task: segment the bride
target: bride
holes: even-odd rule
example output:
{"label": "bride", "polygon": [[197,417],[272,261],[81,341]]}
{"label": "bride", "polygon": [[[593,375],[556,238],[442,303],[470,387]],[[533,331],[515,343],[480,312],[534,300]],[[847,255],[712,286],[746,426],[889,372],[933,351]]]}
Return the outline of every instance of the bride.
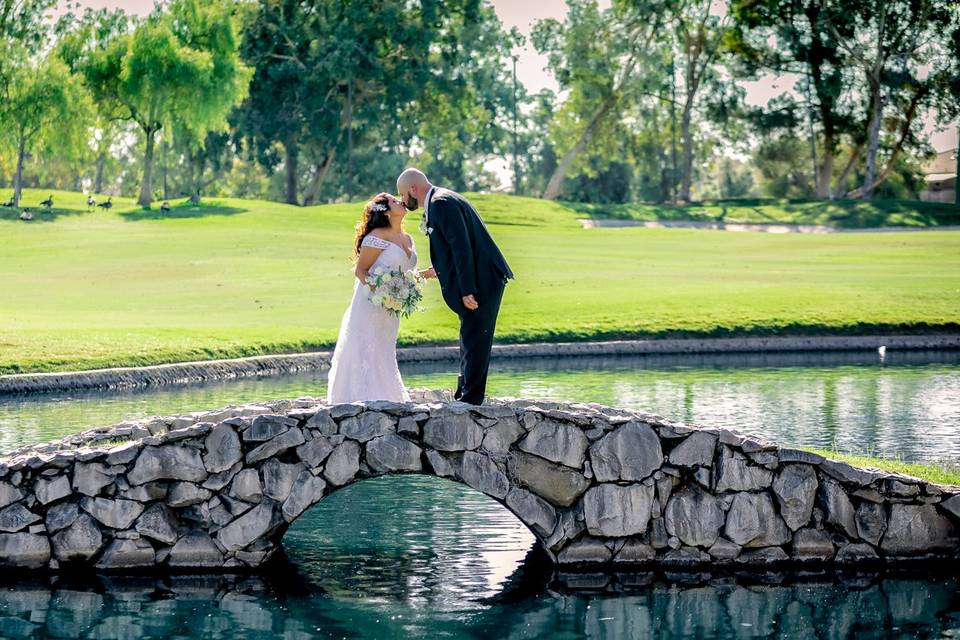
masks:
{"label": "bride", "polygon": [[[365,205],[355,236],[355,274],[357,279],[352,300],[343,317],[328,377],[328,403],[335,404],[360,401],[384,400],[408,402],[410,398],[401,378],[396,358],[396,344],[400,317],[369,301],[364,283],[369,272],[376,267],[409,271],[417,266],[417,255],[412,237],[402,229],[407,210],[400,200],[386,193],[380,193]],[[432,268],[420,272],[425,278],[437,277]]]}

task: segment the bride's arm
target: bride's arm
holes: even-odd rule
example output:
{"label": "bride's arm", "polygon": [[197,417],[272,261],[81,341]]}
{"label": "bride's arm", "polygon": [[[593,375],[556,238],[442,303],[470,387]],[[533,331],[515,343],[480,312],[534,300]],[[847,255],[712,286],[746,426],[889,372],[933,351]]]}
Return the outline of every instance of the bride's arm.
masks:
{"label": "bride's arm", "polygon": [[354,272],[361,284],[365,284],[370,269],[383,249],[377,248],[370,246],[362,246],[356,263]]}

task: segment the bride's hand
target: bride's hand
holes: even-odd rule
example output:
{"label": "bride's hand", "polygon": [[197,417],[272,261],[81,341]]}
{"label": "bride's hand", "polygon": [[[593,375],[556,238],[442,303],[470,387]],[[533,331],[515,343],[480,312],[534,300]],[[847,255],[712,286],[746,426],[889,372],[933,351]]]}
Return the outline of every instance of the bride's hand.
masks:
{"label": "bride's hand", "polygon": [[428,279],[433,278],[437,278],[436,270],[432,267],[426,269],[419,271],[422,278]]}

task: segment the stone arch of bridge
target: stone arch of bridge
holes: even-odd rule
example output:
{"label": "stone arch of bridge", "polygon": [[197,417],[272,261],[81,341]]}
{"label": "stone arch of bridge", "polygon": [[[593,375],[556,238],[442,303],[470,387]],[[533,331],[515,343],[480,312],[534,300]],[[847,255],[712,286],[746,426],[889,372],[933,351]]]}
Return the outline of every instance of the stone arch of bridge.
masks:
{"label": "stone arch of bridge", "polygon": [[432,401],[405,404],[376,402],[328,406],[314,398],[303,398],[144,421],[84,433],[0,456],[0,565],[57,570],[70,563],[101,568],[241,569],[259,567],[278,550],[285,530],[311,506],[348,484],[389,474],[422,473],[458,481],[497,500],[522,521],[556,564],[767,565],[790,561],[846,564],[957,557],[960,546],[960,489],[844,464],[722,430],[684,425],[646,414],[599,406],[500,400],[481,407]]}
{"label": "stone arch of bridge", "polygon": [[[563,531],[554,536],[558,520],[554,506],[519,482],[513,472],[517,469],[508,448],[523,431],[511,409],[511,420],[498,419],[496,429],[482,429],[465,406],[405,421],[382,411],[362,411],[353,416],[340,415],[354,410],[354,406],[319,412],[301,430],[304,434],[316,429],[304,442],[289,451],[271,456],[258,467],[252,465],[235,473],[226,497],[258,504],[211,535],[225,552],[249,564],[260,564],[280,549],[284,535],[298,519],[342,491],[369,480],[402,476],[423,476],[453,483],[491,499],[510,514],[532,535],[541,551],[554,563],[557,555],[550,550],[564,545]],[[239,443],[249,430],[265,429],[263,425],[277,421],[278,416],[260,416],[239,433]],[[256,439],[266,434],[251,433]]]}

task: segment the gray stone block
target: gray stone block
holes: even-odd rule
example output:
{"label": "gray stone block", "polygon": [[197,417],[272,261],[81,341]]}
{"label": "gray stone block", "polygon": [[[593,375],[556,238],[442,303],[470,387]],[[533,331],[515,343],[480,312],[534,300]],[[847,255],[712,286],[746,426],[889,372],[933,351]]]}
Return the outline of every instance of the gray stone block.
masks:
{"label": "gray stone block", "polygon": [[804,464],[788,464],[783,467],[777,475],[773,483],[773,489],[780,507],[781,514],[788,527],[794,531],[808,524],[811,518],[813,508],[816,498],[818,484],[814,468]]}
{"label": "gray stone block", "polygon": [[242,448],[239,436],[231,425],[222,423],[212,429],[204,441],[205,453],[202,458],[207,471],[212,474],[223,472],[242,460]]}
{"label": "gray stone block", "polygon": [[582,474],[567,467],[555,464],[533,455],[520,452],[513,452],[508,459],[508,468],[511,475],[523,486],[557,506],[565,507],[573,504],[587,489],[590,483]]}
{"label": "gray stone block", "polygon": [[138,485],[157,480],[177,480],[199,482],[206,480],[208,474],[198,451],[191,448],[174,445],[165,445],[144,448],[137,459],[132,470],[127,474],[127,478],[131,485]]}
{"label": "gray stone block", "polygon": [[80,513],[72,525],[58,532],[52,536],[50,541],[52,545],[53,553],[57,560],[61,562],[81,562],[89,560],[99,551],[103,544],[103,539],[100,529],[92,518],[85,513]]}
{"label": "gray stone block", "polygon": [[672,450],[668,457],[671,464],[683,467],[708,467],[712,464],[718,437],[712,434],[699,431],[694,431]]}
{"label": "gray stone block", "polygon": [[735,495],[726,517],[725,536],[735,543],[745,547],[763,547],[781,545],[791,541],[790,531],[779,515],[775,511],[772,499],[765,493],[748,493],[742,492]]}
{"label": "gray stone block", "polygon": [[631,422],[602,437],[590,447],[590,457],[594,475],[599,482],[605,482],[621,480],[628,481],[642,480],[652,475],[663,463],[662,449],[657,435],[650,426],[642,422]]}
{"label": "gray stone block", "polygon": [[674,494],[668,502],[664,515],[665,525],[669,534],[676,536],[686,545],[693,546],[709,547],[715,543],[725,522],[725,516],[719,501],[715,497],[696,487],[690,487]]}
{"label": "gray stone block", "polygon": [[144,506],[139,502],[123,499],[94,498],[84,497],[80,503],[82,508],[103,524],[114,529],[128,529],[144,510]]}
{"label": "gray stone block", "polygon": [[30,525],[41,520],[40,516],[18,503],[7,507],[0,510],[0,532],[14,533],[22,530],[26,528]]}
{"label": "gray stone block", "polygon": [[551,461],[570,467],[579,469],[584,465],[586,449],[589,443],[579,426],[548,419],[537,424],[520,442],[518,446],[521,450],[534,454]]}
{"label": "gray stone block", "polygon": [[335,448],[326,461],[323,474],[326,481],[335,486],[342,486],[354,478],[359,470],[360,445],[356,441],[346,440]]}
{"label": "gray stone block", "polygon": [[470,487],[499,499],[505,499],[510,488],[510,484],[505,474],[492,459],[485,455],[472,451],[468,451],[463,454],[459,471],[460,479]]}
{"label": "gray stone block", "polygon": [[421,461],[422,449],[412,442],[394,433],[372,439],[366,445],[366,463],[375,471],[381,473],[396,471],[418,471],[422,470]]}
{"label": "gray stone block", "polygon": [[506,506],[526,524],[542,539],[550,535],[555,529],[557,522],[556,511],[549,503],[532,493],[522,489],[512,489],[506,496]]}
{"label": "gray stone block", "polygon": [[38,569],[46,567],[51,558],[51,548],[50,543],[46,536],[32,534],[24,532],[0,534],[0,565],[28,569]]}
{"label": "gray stone block", "polygon": [[472,420],[468,414],[460,414],[447,412],[429,419],[423,427],[423,440],[425,444],[440,451],[458,451],[475,450],[482,444],[484,433],[482,427]]}
{"label": "gray stone block", "polygon": [[588,532],[596,536],[611,537],[630,536],[645,532],[650,520],[652,503],[654,499],[654,487],[650,485],[636,485],[624,486],[613,484],[601,484],[590,489],[586,492],[583,499],[585,520]]}
{"label": "gray stone block", "polygon": [[955,549],[958,544],[958,528],[944,516],[938,513],[934,505],[924,505],[892,504],[890,510],[890,515],[887,528],[881,543],[882,550],[891,555],[911,555],[934,551]]}

